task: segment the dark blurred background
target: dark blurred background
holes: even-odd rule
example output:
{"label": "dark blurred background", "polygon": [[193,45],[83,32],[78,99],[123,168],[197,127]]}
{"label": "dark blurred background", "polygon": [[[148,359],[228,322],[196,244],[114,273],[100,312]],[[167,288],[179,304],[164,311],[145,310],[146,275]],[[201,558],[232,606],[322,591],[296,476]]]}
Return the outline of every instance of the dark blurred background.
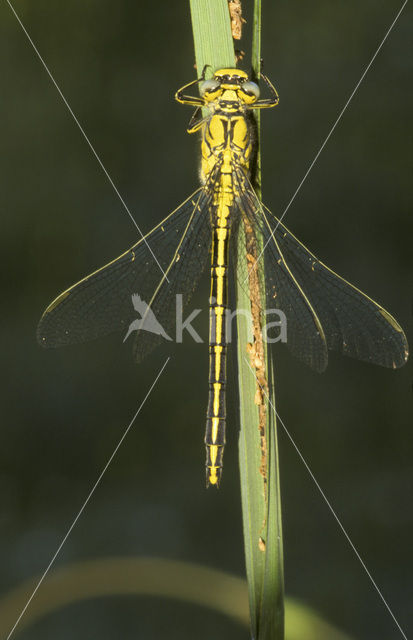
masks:
{"label": "dark blurred background", "polygon": [[[153,555],[197,562],[242,576],[244,568],[237,456],[237,421],[234,364],[230,361],[228,436],[222,489],[205,491],[203,434],[207,392],[207,349],[189,340],[173,349],[160,348],[141,366],[133,364],[130,344],[120,345],[120,335],[60,350],[42,350],[35,341],[35,327],[44,308],[59,292],[136,242],[136,231],[6,2],[0,5],[2,235],[3,289],[1,345],[3,379],[0,442],[0,587],[3,594],[44,570],[167,356],[173,357],[58,558],[56,568],[84,559],[118,555]],[[184,132],[192,111],[173,102],[174,90],[195,76],[189,2],[80,1],[58,2],[15,0],[14,6],[141,228],[148,231],[197,186],[197,140]],[[279,412],[403,627],[411,631],[412,496],[412,364],[394,372],[332,355],[327,373],[316,375],[281,348],[276,353],[277,400]],[[411,213],[412,9],[407,6],[285,218],[286,225],[330,266],[381,303],[400,321],[412,343],[412,217]],[[263,114],[263,198],[276,215],[281,214],[402,4],[393,0],[286,2],[263,1],[263,53],[266,71],[281,94],[279,109]],[[398,631],[282,430],[280,448],[283,503],[286,590],[358,639],[398,638]],[[73,606],[54,613],[21,634],[20,638],[193,638],[235,638],[247,638],[246,630],[211,612],[162,601],[162,621],[157,601],[115,598]],[[203,307],[208,295],[207,277],[193,303]],[[244,2],[244,13],[251,26],[251,2]],[[206,337],[207,328],[196,322],[198,331]]]}

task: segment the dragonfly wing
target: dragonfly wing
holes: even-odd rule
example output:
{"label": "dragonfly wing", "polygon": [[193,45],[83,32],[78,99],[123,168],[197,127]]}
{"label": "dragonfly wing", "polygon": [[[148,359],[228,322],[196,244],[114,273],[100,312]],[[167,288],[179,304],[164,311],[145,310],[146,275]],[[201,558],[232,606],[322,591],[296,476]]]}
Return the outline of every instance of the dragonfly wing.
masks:
{"label": "dragonfly wing", "polygon": [[[325,370],[328,362],[328,354],[326,341],[320,320],[305,291],[291,269],[278,242],[278,238],[273,236],[270,224],[262,213],[262,207],[256,195],[251,191],[244,191],[244,195],[239,199],[240,217],[248,220],[252,229],[257,229],[261,231],[266,248],[261,260],[254,268],[252,262],[249,270],[265,265],[265,286],[267,310],[280,310],[285,314],[287,326],[287,346],[294,355],[319,372]],[[245,282],[244,286],[248,286],[248,274],[237,274]]]}
{"label": "dragonfly wing", "polygon": [[211,236],[208,212],[210,195],[202,188],[197,191],[142,239],[116,259],[83,279],[59,295],[46,309],[38,325],[37,335],[39,343],[46,347],[56,347],[88,341],[115,331],[122,331],[126,336],[130,326],[139,316],[142,320],[134,347],[136,358],[142,357],[166,336],[174,335],[175,313],[175,293],[184,293],[183,304],[188,301],[197,284],[208,256]]}
{"label": "dragonfly wing", "polygon": [[345,355],[390,368],[398,368],[406,362],[408,355],[408,345],[404,332],[395,319],[382,307],[354,286],[335,273],[320,261],[274,216],[264,207],[262,213],[266,228],[271,228],[274,241],[280,248],[291,271],[302,289],[306,294],[322,325],[329,349],[338,351]]}
{"label": "dragonfly wing", "polygon": [[[193,210],[167,269],[153,292],[149,305],[149,316],[153,313],[159,323],[170,337],[175,335],[175,327],[177,311],[177,296],[181,295],[182,309],[187,305],[205,267],[206,262],[210,255],[211,241],[212,237],[209,211],[212,194],[206,190],[202,189],[200,199],[191,198],[191,203]],[[141,361],[156,345],[162,341],[162,334],[152,333],[146,336],[146,331],[140,330],[136,335],[134,346],[134,354],[137,361]],[[148,316],[146,313],[143,317],[145,324]]]}

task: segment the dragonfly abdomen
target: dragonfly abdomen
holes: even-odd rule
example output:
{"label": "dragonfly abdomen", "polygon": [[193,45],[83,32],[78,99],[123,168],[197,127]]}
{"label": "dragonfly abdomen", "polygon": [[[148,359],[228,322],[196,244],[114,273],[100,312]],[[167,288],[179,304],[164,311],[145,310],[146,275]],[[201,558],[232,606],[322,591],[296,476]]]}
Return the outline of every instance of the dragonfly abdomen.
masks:
{"label": "dragonfly abdomen", "polygon": [[227,280],[229,236],[229,215],[219,215],[219,209],[216,225],[213,230],[212,239],[211,274],[210,317],[209,348],[209,392],[205,440],[206,448],[206,478],[207,486],[212,485],[218,486],[222,472],[222,465],[225,442],[226,396],[226,356],[227,352],[226,331],[226,312],[228,304],[228,284]]}

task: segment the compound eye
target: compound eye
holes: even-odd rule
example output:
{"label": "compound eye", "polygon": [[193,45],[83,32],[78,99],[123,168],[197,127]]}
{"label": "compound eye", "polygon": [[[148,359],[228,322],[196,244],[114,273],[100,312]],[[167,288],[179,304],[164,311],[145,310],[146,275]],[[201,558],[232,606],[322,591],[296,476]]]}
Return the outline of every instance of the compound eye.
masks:
{"label": "compound eye", "polygon": [[253,95],[258,99],[260,95],[260,91],[258,85],[255,83],[251,81],[247,81],[242,84],[242,91],[248,94],[249,95]]}
{"label": "compound eye", "polygon": [[220,84],[216,79],[208,79],[210,80],[203,81],[200,85],[199,90],[200,94],[202,97],[207,93],[211,93],[215,91],[219,88]]}

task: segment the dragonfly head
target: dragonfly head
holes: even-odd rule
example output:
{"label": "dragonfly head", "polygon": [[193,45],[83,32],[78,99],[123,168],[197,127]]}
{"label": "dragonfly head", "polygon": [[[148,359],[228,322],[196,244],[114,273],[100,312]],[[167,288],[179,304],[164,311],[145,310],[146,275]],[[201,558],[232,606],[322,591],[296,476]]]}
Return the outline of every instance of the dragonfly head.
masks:
{"label": "dragonfly head", "polygon": [[239,101],[244,104],[249,105],[257,101],[260,94],[258,85],[250,80],[247,73],[239,69],[223,68],[216,70],[211,79],[203,81],[200,85],[200,93],[207,104],[221,99],[225,100],[230,91],[231,95],[235,94]]}

